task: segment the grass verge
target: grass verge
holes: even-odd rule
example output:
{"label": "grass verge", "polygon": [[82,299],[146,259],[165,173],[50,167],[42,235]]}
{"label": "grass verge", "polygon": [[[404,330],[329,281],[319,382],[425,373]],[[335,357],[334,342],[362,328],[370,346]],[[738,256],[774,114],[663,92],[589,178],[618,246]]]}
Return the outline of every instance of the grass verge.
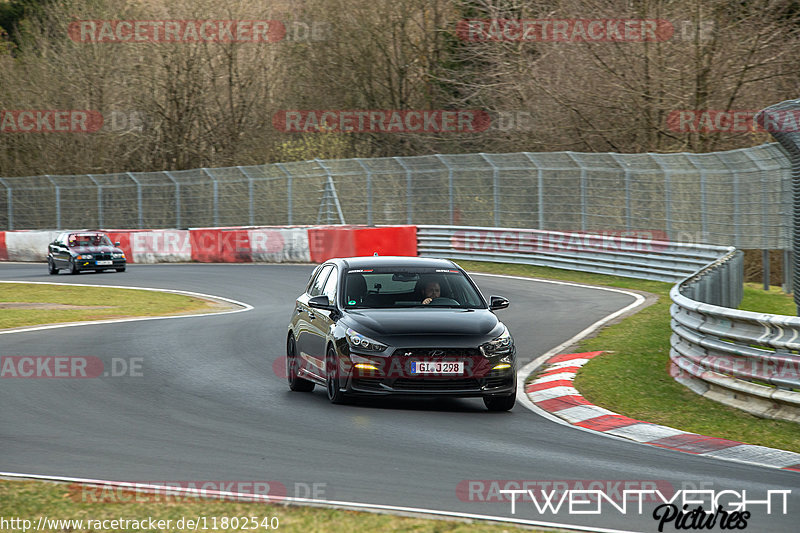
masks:
{"label": "grass verge", "polygon": [[[626,416],[691,432],[753,444],[800,452],[799,426],[791,422],[762,419],[701,397],[674,381],[668,371],[670,338],[669,291],[673,284],[523,265],[459,261],[463,268],[471,271],[546,278],[650,292],[658,297],[658,302],[616,324],[605,327],[596,336],[580,341],[577,352],[602,350],[608,353],[592,360],[579,371],[575,381],[576,387],[590,402]],[[741,309],[780,314],[794,314],[793,299],[774,288],[768,292],[753,284],[746,284]]]}
{"label": "grass verge", "polygon": [[15,328],[35,325],[148,316],[157,316],[207,312],[215,310],[216,304],[202,299],[177,294],[131,289],[59,285],[11,283],[0,283],[0,329]]}
{"label": "grass verge", "polygon": [[[52,524],[40,531],[63,531],[82,532],[110,530],[109,526],[98,527],[97,520],[147,520],[149,516],[156,520],[171,520],[157,525],[157,531],[171,532],[196,531],[185,522],[194,519],[199,526],[197,531],[241,531],[245,530],[297,532],[307,533],[341,531],[370,533],[374,531],[432,533],[498,533],[516,531],[543,531],[519,528],[512,525],[437,520],[313,507],[287,506],[275,504],[228,502],[217,500],[169,497],[161,501],[153,501],[154,496],[139,496],[149,502],[139,502],[134,494],[129,497],[135,501],[128,503],[96,503],[82,500],[81,496],[67,484],[40,482],[0,480],[0,516],[7,520],[17,518],[30,520],[35,530],[40,517],[46,517],[50,520],[83,520],[82,524]],[[148,523],[144,527],[112,527],[116,531],[154,531]],[[257,517],[258,528],[251,522],[250,517]],[[118,526],[132,526],[137,524],[121,523]],[[177,527],[182,518],[184,527]]]}

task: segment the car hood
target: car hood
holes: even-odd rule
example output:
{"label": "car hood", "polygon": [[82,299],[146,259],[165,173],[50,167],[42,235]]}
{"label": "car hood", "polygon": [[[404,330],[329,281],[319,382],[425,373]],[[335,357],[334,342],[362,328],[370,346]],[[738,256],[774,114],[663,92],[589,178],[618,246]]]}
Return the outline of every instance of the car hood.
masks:
{"label": "car hood", "polygon": [[347,320],[349,325],[363,334],[377,336],[410,335],[454,335],[485,336],[502,327],[496,316],[488,309],[460,309],[413,308],[409,309],[371,309],[347,311]]}

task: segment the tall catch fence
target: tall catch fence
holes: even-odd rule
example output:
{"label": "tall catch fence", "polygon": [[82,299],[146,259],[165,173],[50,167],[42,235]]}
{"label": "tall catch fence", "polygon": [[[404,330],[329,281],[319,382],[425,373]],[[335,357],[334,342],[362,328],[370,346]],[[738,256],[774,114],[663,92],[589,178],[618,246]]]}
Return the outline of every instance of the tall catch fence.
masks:
{"label": "tall catch fence", "polygon": [[777,143],[752,148],[704,154],[630,154],[555,152],[549,153],[461,154],[365,159],[327,160],[177,171],[0,178],[0,230],[83,228],[170,228],[349,223],[373,225],[387,224],[462,225],[597,233],[654,231],[654,237],[674,242],[703,243],[749,249],[791,250],[791,166],[789,157]]}

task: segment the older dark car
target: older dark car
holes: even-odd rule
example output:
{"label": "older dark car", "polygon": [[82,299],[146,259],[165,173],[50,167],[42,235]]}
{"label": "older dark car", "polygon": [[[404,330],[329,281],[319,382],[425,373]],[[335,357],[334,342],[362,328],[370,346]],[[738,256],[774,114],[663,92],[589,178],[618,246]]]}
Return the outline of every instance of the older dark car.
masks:
{"label": "older dark car", "polygon": [[329,260],[315,269],[303,294],[297,298],[287,335],[287,365],[289,386],[292,391],[312,391],[316,383],[325,387],[330,402],[339,403],[353,395],[399,395],[481,397],[489,410],[504,411],[514,407],[516,395],[516,353],[512,336],[493,311],[508,307],[508,299],[491,295],[488,305],[473,280],[450,260],[413,257],[360,257]]}
{"label": "older dark car", "polygon": [[118,272],[124,272],[126,268],[126,258],[124,252],[118,247],[120,243],[113,243],[105,233],[93,231],[62,232],[53,242],[48,245],[48,270],[51,275],[57,275],[60,269],[66,269],[73,275],[85,270],[100,271],[108,269],[114,269]]}

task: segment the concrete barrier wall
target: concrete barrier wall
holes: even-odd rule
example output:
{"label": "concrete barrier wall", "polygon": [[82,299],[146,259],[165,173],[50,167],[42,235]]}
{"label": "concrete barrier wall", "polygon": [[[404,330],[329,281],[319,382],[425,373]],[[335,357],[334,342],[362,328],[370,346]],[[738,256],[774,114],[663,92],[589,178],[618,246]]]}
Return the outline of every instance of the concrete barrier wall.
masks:
{"label": "concrete barrier wall", "polygon": [[[130,263],[195,262],[321,262],[333,257],[374,255],[417,255],[416,226],[367,227],[363,226],[321,226],[317,227],[251,227],[138,230],[105,230],[113,242],[119,242]],[[0,260],[17,261],[47,261],[47,244],[54,240],[61,231],[0,231]]]}

